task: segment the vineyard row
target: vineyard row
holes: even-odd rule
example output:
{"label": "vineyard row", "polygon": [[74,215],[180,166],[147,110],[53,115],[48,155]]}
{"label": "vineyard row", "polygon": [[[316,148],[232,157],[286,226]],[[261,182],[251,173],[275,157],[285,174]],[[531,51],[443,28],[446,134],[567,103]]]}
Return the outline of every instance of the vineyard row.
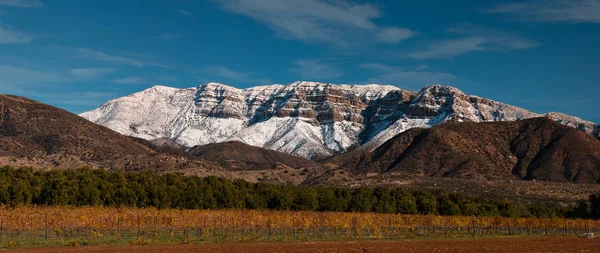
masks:
{"label": "vineyard row", "polygon": [[0,244],[11,243],[15,241],[64,240],[77,239],[98,242],[105,240],[168,240],[197,241],[207,240],[230,241],[301,240],[347,238],[395,239],[404,238],[451,236],[516,234],[545,235],[580,235],[599,230],[600,221],[594,220],[556,218],[517,218],[495,217],[416,215],[295,211],[216,210],[198,210],[115,208],[91,207],[18,207],[14,208],[2,207],[0,211]]}

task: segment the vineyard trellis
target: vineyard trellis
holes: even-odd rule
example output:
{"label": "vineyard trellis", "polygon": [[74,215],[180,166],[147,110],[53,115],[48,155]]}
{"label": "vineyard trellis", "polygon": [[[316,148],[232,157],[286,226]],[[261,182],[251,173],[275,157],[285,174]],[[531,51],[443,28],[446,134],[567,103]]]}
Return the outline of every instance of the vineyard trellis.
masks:
{"label": "vineyard trellis", "polygon": [[347,213],[331,212],[252,210],[180,210],[176,209],[89,207],[0,207],[0,245],[22,241],[67,240],[79,240],[91,243],[99,243],[117,240],[177,241],[190,242],[206,240],[225,241],[309,240],[328,239],[391,239],[450,236],[501,235],[525,234],[530,235],[581,235],[599,230],[600,221],[594,220],[555,218],[517,218],[495,217],[416,215],[368,213]]}

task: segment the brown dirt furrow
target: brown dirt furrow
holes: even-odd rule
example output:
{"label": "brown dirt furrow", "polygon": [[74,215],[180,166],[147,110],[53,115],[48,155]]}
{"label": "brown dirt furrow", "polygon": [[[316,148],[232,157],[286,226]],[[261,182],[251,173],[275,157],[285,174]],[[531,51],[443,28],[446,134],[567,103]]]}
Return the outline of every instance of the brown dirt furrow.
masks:
{"label": "brown dirt furrow", "polygon": [[471,253],[488,252],[493,253],[500,252],[504,253],[573,252],[600,252],[600,239],[568,238],[503,238],[498,239],[454,240],[432,240],[378,241],[352,241],[330,242],[303,242],[281,243],[230,243],[195,245],[159,245],[137,246],[110,246],[45,248],[12,250],[6,252],[56,253],[63,252],[68,253],[83,252],[102,253],[125,252],[129,253],[154,252],[177,252],[210,253],[214,252],[227,253],[256,253],[260,252],[279,253],[343,253],[347,252],[358,253],[381,253],[396,252],[429,253],[435,252],[439,253],[450,252]]}

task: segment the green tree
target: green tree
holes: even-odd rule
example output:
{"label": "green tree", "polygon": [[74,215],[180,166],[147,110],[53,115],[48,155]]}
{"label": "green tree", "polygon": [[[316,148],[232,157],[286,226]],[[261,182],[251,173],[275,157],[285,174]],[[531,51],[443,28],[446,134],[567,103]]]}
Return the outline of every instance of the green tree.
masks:
{"label": "green tree", "polygon": [[461,210],[459,206],[455,203],[446,195],[443,195],[438,198],[437,207],[438,213],[442,215],[459,215],[461,214]]}
{"label": "green tree", "polygon": [[313,211],[317,210],[319,204],[316,192],[311,189],[306,187],[303,187],[298,190],[296,190],[296,195],[293,202],[292,209],[297,210],[308,210]]}
{"label": "green tree", "polygon": [[352,212],[370,212],[372,207],[373,199],[373,194],[372,189],[368,188],[360,187],[362,188],[355,189],[352,194],[352,197],[348,206],[348,210]]}
{"label": "green tree", "polygon": [[422,191],[417,191],[414,193],[416,200],[417,208],[420,214],[437,214],[437,201],[435,197],[430,193]]}
{"label": "green tree", "polygon": [[393,196],[391,191],[389,189],[385,188],[376,188],[373,193],[373,195],[375,199],[375,203],[373,203],[373,208],[372,208],[374,212],[383,213],[396,213],[397,211],[396,206],[397,208],[397,199]]}
{"label": "green tree", "polygon": [[403,214],[417,214],[418,212],[416,201],[415,197],[411,194],[405,193],[401,191],[394,191],[394,195],[397,200],[397,206],[396,208],[398,213]]}

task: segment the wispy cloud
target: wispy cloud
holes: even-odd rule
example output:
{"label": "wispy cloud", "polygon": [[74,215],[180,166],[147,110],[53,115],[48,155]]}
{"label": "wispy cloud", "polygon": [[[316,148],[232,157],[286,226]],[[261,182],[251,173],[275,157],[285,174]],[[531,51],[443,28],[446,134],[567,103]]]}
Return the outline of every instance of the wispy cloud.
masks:
{"label": "wispy cloud", "polygon": [[306,80],[323,81],[327,79],[334,79],[340,77],[344,75],[344,73],[336,67],[322,60],[304,59],[303,60],[299,60],[294,63],[294,67],[289,70],[297,74],[302,78]]}
{"label": "wispy cloud", "polygon": [[192,15],[189,11],[181,9],[181,10],[178,11],[179,13],[187,16],[192,16]]}
{"label": "wispy cloud", "polygon": [[562,22],[585,23],[600,23],[600,0],[543,0],[545,1],[536,0],[523,3],[512,3],[499,5],[487,11],[490,12],[512,15],[522,20],[545,22]]}
{"label": "wispy cloud", "polygon": [[425,69],[429,68],[429,66],[425,64],[417,66],[416,70],[419,71],[425,70]]}
{"label": "wispy cloud", "polygon": [[36,69],[25,67],[5,65],[0,65],[0,93],[23,96],[56,106],[63,107],[69,107],[69,109],[78,109],[87,110],[94,106],[98,106],[107,100],[114,97],[116,94],[104,91],[100,92],[88,91],[90,92],[80,92],[64,91],[68,86],[63,85],[67,82],[74,81],[72,73],[63,73],[59,71]]}
{"label": "wispy cloud", "polygon": [[21,83],[26,81],[41,82],[55,82],[64,80],[64,77],[57,73],[53,72],[44,71],[6,65],[0,65],[0,75],[3,78],[0,78],[0,82],[7,83],[12,83],[16,82]]}
{"label": "wispy cloud", "polygon": [[11,27],[0,23],[0,44],[18,44],[27,43],[31,42],[34,38],[34,36],[30,34],[18,31]]}
{"label": "wispy cloud", "polygon": [[457,79],[457,77],[451,74],[440,72],[424,71],[427,67],[423,69],[423,65],[419,66],[415,69],[409,69],[397,66],[394,66],[377,63],[366,63],[359,66],[362,68],[370,70],[374,72],[375,76],[369,79],[364,83],[370,83],[391,84],[405,88],[418,89],[426,85],[435,84],[447,84]]}
{"label": "wispy cloud", "polygon": [[176,82],[178,79],[178,77],[176,76],[159,76],[157,79],[162,82]]}
{"label": "wispy cloud", "polygon": [[42,7],[44,6],[40,1],[36,0],[0,0],[0,5],[13,7],[26,8],[31,8]]}
{"label": "wispy cloud", "polygon": [[147,83],[147,82],[144,78],[136,76],[131,76],[133,77],[127,77],[114,80],[114,83],[121,84],[138,84]]}
{"label": "wispy cloud", "polygon": [[89,58],[94,60],[112,62],[128,65],[131,65],[139,67],[150,66],[166,68],[171,68],[168,66],[163,64],[125,57],[112,55],[105,53],[96,51],[89,49],[81,48],[77,50],[81,57]]}
{"label": "wispy cloud", "polygon": [[41,87],[51,87],[67,80],[61,73],[17,66],[5,65],[0,65],[0,93],[29,96]]}
{"label": "wispy cloud", "polygon": [[382,16],[381,10],[370,4],[354,3],[350,1],[328,0],[288,0],[284,1],[276,0],[212,0],[221,4],[226,10],[248,16],[259,22],[263,23],[276,32],[283,39],[295,39],[311,43],[327,43],[342,46],[347,46],[359,40],[375,37],[381,42],[390,43],[395,43],[412,36],[406,28],[390,28],[380,27],[372,21]]}
{"label": "wispy cloud", "polygon": [[[45,103],[55,106],[64,107],[82,107],[83,109],[87,109],[98,106],[110,99],[115,97],[117,94],[113,92],[54,92],[50,93],[40,93],[32,94],[33,97],[40,100]],[[76,113],[80,111],[76,111]]]}
{"label": "wispy cloud", "polygon": [[166,76],[150,77],[130,76],[131,77],[126,77],[120,78],[113,80],[114,83],[119,84],[150,84],[168,82],[176,82],[179,78],[175,76]]}
{"label": "wispy cloud", "polygon": [[449,33],[461,37],[445,40],[437,41],[430,44],[428,48],[408,54],[411,57],[417,59],[442,58],[450,58],[471,52],[480,51],[503,51],[532,48],[539,46],[540,44],[534,40],[523,37],[519,35],[493,29],[481,26],[475,26],[468,24],[456,26],[445,30]]}
{"label": "wispy cloud", "polygon": [[97,78],[116,71],[116,69],[114,68],[77,68],[71,70],[71,74],[77,77],[86,78]]}
{"label": "wispy cloud", "polygon": [[208,66],[203,69],[205,73],[232,80],[239,82],[245,83],[258,84],[266,84],[272,82],[268,79],[260,78],[255,78],[252,73],[247,73],[236,71],[224,66]]}
{"label": "wispy cloud", "polygon": [[480,37],[468,37],[464,38],[461,38],[435,42],[430,44],[428,48],[424,50],[415,52],[408,55],[413,58],[419,59],[436,58],[449,58],[457,56],[463,54],[475,51],[479,51],[484,50],[482,45],[487,42],[486,38]]}
{"label": "wispy cloud", "polygon": [[377,35],[377,39],[379,42],[388,43],[397,43],[401,41],[412,37],[415,36],[415,32],[412,31],[408,29],[404,28],[390,27],[392,28],[385,28],[381,29]]}

